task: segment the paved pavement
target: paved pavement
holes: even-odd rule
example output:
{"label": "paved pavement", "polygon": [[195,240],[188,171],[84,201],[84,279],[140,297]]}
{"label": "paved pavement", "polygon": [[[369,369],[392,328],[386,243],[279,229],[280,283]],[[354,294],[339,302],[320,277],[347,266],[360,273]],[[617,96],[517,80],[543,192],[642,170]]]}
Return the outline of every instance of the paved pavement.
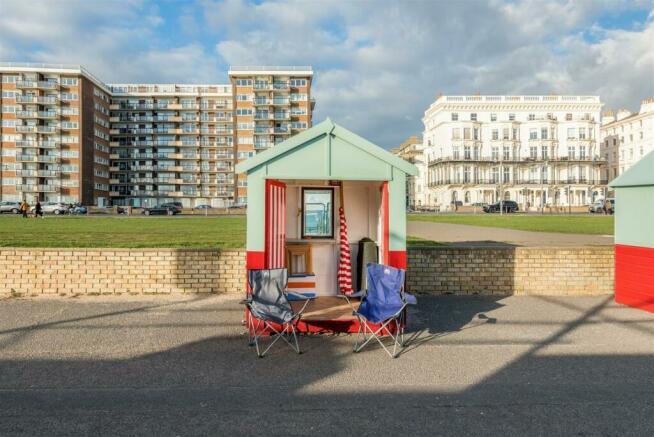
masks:
{"label": "paved pavement", "polygon": [[407,226],[408,235],[439,242],[452,242],[459,246],[505,246],[509,245],[524,246],[584,246],[613,245],[614,241],[612,236],[535,232],[498,228],[443,223],[408,221]]}
{"label": "paved pavement", "polygon": [[275,346],[273,355],[259,360],[242,335],[241,310],[235,298],[211,296],[182,299],[135,300],[115,298],[0,300],[0,434],[5,435],[381,435],[578,435],[654,435],[654,315],[612,304],[611,297],[576,298],[530,297],[423,297],[411,315],[412,343],[399,358],[392,360],[378,348],[352,354],[352,336],[300,338],[305,354],[294,355],[289,348]]}

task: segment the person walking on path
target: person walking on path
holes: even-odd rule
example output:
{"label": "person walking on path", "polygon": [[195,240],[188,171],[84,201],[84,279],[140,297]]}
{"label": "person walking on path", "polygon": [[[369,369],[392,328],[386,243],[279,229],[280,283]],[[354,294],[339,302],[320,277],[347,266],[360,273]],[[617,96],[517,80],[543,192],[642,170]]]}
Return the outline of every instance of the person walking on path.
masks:
{"label": "person walking on path", "polygon": [[604,211],[605,215],[607,215],[611,214],[612,206],[610,200],[606,199],[604,203]]}
{"label": "person walking on path", "polygon": [[34,217],[37,218],[40,216],[42,218],[44,218],[42,207],[39,200],[38,202],[38,199],[35,205],[35,213]]}
{"label": "person walking on path", "polygon": [[22,213],[22,217],[25,218],[27,218],[28,217],[29,205],[26,200],[23,200],[23,201],[20,206],[20,209]]}

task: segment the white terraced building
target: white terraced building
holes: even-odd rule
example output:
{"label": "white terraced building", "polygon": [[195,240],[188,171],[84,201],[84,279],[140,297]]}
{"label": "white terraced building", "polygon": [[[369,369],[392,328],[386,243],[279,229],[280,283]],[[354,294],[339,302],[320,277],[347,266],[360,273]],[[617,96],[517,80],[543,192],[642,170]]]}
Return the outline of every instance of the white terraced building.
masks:
{"label": "white terraced building", "polygon": [[654,96],[641,101],[640,112],[633,113],[625,109],[614,111],[607,111],[602,118],[601,134],[602,140],[601,144],[602,156],[609,162],[605,170],[605,177],[611,180],[622,174],[634,164],[646,155],[654,150]]}
{"label": "white terraced building", "polygon": [[459,206],[492,203],[501,200],[516,200],[522,210],[537,210],[543,207],[556,207],[585,205],[605,195],[607,181],[603,169],[606,163],[599,151],[601,102],[598,96],[475,96],[441,96],[425,111],[423,139],[428,162],[427,183],[430,192],[426,197],[427,205],[446,212]]}

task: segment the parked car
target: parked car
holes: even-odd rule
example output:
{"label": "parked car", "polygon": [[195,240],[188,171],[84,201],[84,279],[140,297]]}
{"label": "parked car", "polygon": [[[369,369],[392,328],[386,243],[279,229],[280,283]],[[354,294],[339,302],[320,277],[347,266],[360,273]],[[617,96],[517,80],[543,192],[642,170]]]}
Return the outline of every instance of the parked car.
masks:
{"label": "parked car", "polygon": [[[519,210],[517,202],[509,200],[501,201],[502,205],[501,207],[504,213],[513,213]],[[496,203],[484,206],[482,210],[486,213],[491,213],[500,212],[500,202],[496,202]]]}
{"label": "parked car", "polygon": [[154,215],[172,215],[176,214],[176,207],[165,204],[161,204],[163,205],[158,205],[153,207],[149,207],[143,208],[142,213],[147,216]]}
{"label": "parked car", "polygon": [[160,205],[160,206],[164,207],[168,207],[172,209],[174,212],[174,214],[178,214],[182,212],[183,208],[182,203],[180,202],[167,202]]}
{"label": "parked car", "polygon": [[195,206],[195,209],[199,209],[203,210],[212,209],[212,206],[207,204],[203,204]]}
{"label": "parked car", "polygon": [[597,200],[591,204],[588,209],[589,213],[603,213],[604,211],[604,201],[602,200]]}
{"label": "parked car", "polygon": [[[41,204],[43,213],[49,213],[57,215],[67,214],[71,206],[67,204],[59,202],[45,202]],[[29,210],[32,214],[35,210],[35,205],[32,205]]]}
{"label": "parked car", "polygon": [[81,205],[76,205],[68,211],[70,212],[68,213],[75,215],[84,215],[88,212],[86,207]]}
{"label": "parked car", "polygon": [[4,202],[0,202],[0,213],[9,213],[18,214],[20,211],[20,202],[6,201],[2,201]]}

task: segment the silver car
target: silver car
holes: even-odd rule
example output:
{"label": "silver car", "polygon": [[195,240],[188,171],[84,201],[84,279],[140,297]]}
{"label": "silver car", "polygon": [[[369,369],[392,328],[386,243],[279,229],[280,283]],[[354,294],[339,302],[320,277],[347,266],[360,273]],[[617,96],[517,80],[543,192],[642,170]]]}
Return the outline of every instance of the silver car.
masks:
{"label": "silver car", "polygon": [[6,201],[2,201],[4,202],[0,202],[0,213],[9,213],[18,214],[20,211],[20,202]]}
{"label": "silver car", "polygon": [[[56,202],[46,202],[41,204],[42,209],[43,213],[52,213],[56,215],[64,214],[69,211],[69,205],[64,203]],[[36,206],[32,205],[29,212],[34,212]]]}

